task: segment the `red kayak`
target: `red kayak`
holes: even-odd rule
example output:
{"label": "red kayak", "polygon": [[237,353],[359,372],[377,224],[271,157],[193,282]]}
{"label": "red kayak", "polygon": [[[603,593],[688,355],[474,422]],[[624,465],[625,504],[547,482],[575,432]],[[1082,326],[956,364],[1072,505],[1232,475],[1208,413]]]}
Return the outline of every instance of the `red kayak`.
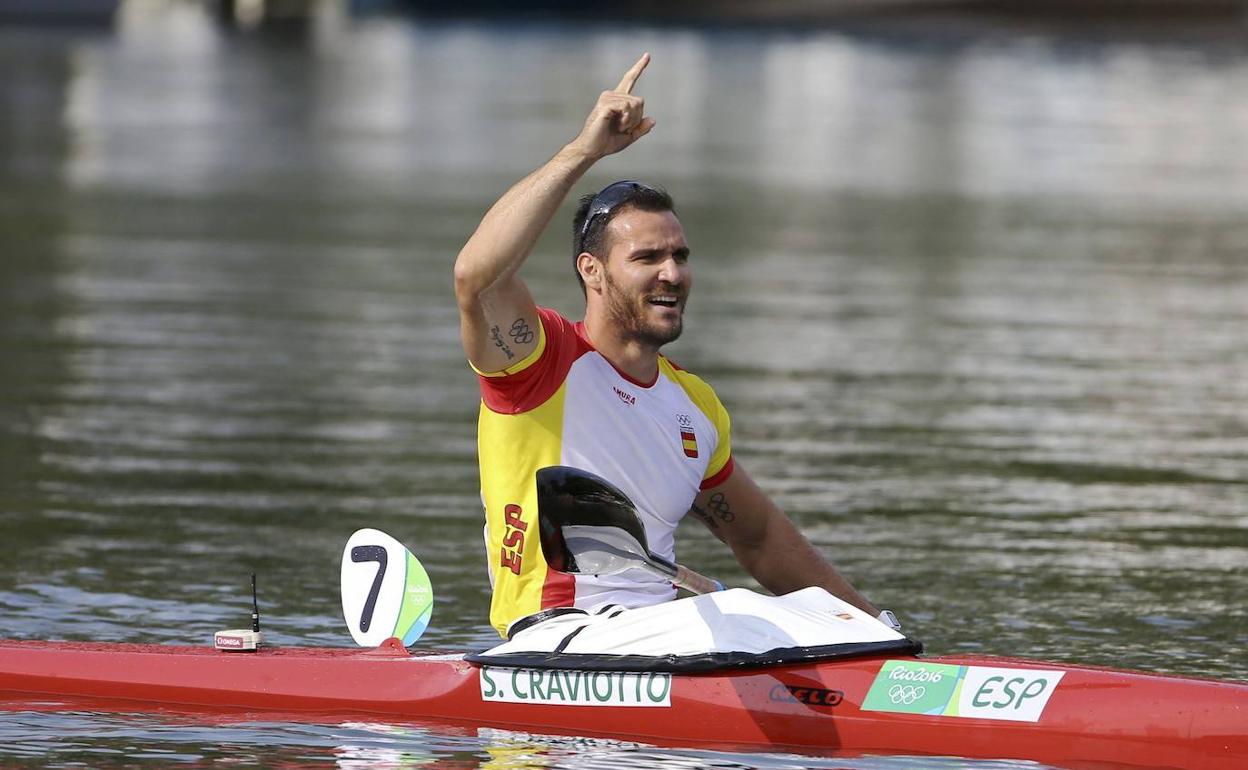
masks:
{"label": "red kayak", "polygon": [[1125,766],[1211,770],[1248,768],[1248,684],[992,657],[875,656],[704,673],[554,670],[480,666],[465,661],[462,653],[410,653],[394,639],[377,649],[267,648],[251,653],[177,646],[0,640],[0,692],[94,697],[147,703],[314,713],[354,713],[426,718],[555,734],[625,738],[666,745],[824,752],[917,754],[1033,760],[1072,767]]}

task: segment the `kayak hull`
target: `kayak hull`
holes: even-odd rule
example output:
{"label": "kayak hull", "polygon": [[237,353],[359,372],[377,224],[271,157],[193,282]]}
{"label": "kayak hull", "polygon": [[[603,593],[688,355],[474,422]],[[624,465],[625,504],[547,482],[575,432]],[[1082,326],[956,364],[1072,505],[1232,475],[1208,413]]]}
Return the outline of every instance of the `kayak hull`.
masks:
{"label": "kayak hull", "polygon": [[789,749],[827,753],[896,753],[1022,759],[1078,766],[1112,765],[1215,770],[1248,767],[1248,684],[992,657],[872,657],[699,674],[593,673],[480,667],[464,661],[461,653],[410,653],[393,641],[374,650],[319,648],[266,648],[254,653],[224,652],[202,647],[0,640],[0,692],[87,697],[207,708],[390,715],[559,734],[625,738],[658,744]]}

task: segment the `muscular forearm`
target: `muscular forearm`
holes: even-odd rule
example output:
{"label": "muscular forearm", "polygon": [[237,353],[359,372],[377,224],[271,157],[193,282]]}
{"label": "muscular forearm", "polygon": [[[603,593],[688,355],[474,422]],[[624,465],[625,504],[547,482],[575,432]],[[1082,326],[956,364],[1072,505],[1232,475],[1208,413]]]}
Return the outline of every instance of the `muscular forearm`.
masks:
{"label": "muscular forearm", "polygon": [[601,94],[578,136],[544,165],[511,188],[488,212],[457,258],[455,269],[455,284],[461,310],[470,315],[478,313],[482,294],[514,274],[531,252],[538,239],[573,186],[597,160],[626,148],[654,127],[654,118],[644,117],[644,101],[630,92],[650,60],[646,53],[625,74],[616,89]]}
{"label": "muscular forearm", "polygon": [[461,300],[478,297],[502,279],[515,274],[529,254],[572,187],[597,159],[574,142],[562,149],[548,162],[515,185],[492,206],[458,256],[454,271],[457,295]]}
{"label": "muscular forearm", "polygon": [[731,548],[741,565],[766,588],[777,595],[811,586],[820,586],[836,596],[874,615],[880,612],[842,576],[803,535],[783,511],[762,492],[739,462],[725,482],[700,494],[691,511]]}
{"label": "muscular forearm", "polygon": [[740,562],[765,588],[776,594],[782,594],[810,586],[818,586],[874,616],[880,612],[837,571],[782,513],[769,522],[764,539],[755,544],[734,546],[734,552]]}

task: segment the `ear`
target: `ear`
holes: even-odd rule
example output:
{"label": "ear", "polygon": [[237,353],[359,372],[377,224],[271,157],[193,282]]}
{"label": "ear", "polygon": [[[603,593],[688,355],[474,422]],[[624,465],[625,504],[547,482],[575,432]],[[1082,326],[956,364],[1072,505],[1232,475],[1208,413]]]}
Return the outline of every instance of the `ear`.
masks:
{"label": "ear", "polygon": [[582,252],[577,256],[576,267],[588,290],[600,291],[603,283],[603,271],[605,267],[597,257],[587,252]]}

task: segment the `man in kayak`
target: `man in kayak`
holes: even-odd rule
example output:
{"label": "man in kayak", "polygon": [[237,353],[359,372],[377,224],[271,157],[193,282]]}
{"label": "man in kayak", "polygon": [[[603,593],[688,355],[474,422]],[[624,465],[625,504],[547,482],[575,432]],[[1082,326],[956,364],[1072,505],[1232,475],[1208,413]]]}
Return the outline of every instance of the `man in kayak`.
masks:
{"label": "man in kayak", "polygon": [[678,338],[692,282],[689,247],[668,193],[633,181],[618,182],[582,199],[574,221],[574,266],[586,298],[584,320],[575,324],[554,311],[537,305],[518,272],[571,188],[597,160],[630,146],[655,128],[633,88],[650,60],[647,53],[624,76],[616,88],[601,94],[578,136],[494,203],[458,256],[454,272],[463,346],[483,392],[478,438],[488,562],[493,590],[490,621],[503,635],[512,622],[550,608],[573,607],[594,611],[607,605],[641,607],[675,598],[674,586],[644,572],[607,576],[562,574],[546,567],[538,536],[535,472],[546,465],[569,465],[596,473],[619,487],[637,504],[652,552],[674,560],[674,531],[686,512],[698,516],[762,585],[777,594],[817,585],[874,615],[879,612],[820,555],[731,455],[729,418],[713,389],[660,354],[661,346]]}

